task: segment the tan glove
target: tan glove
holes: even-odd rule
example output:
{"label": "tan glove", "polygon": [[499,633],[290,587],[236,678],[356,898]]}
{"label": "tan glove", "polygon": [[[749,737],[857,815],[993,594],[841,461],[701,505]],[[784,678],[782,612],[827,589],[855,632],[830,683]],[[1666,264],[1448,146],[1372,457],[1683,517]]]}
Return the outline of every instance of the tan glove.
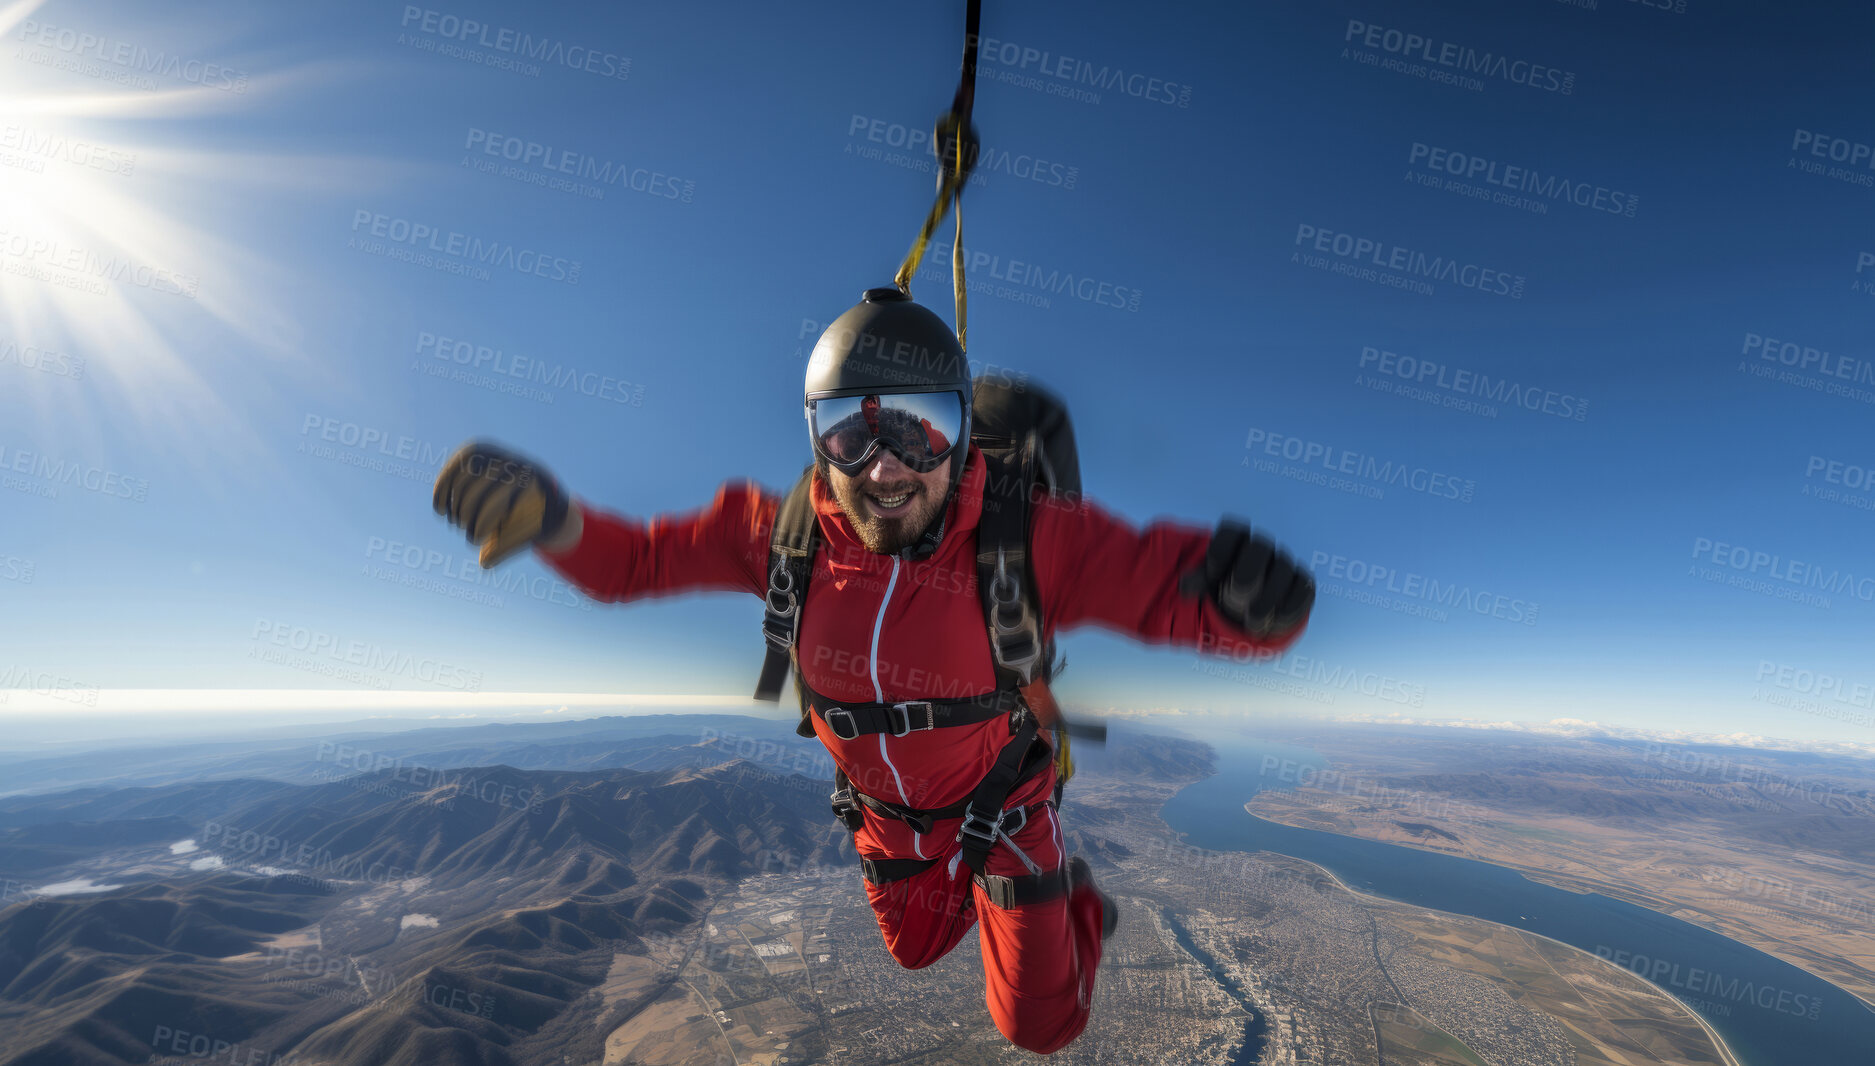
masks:
{"label": "tan glove", "polygon": [[480,566],[489,569],[534,543],[550,550],[562,550],[577,542],[581,517],[558,482],[539,464],[490,442],[470,441],[445,462],[434,486],[433,510],[464,531],[470,543],[480,545]]}

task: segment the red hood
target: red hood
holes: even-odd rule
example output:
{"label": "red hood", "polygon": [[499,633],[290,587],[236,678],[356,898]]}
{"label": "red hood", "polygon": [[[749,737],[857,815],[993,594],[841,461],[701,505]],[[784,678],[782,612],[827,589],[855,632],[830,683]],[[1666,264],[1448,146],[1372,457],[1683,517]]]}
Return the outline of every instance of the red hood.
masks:
{"label": "red hood", "polygon": [[[962,535],[972,535],[978,525],[982,509],[986,464],[978,448],[973,443],[968,449],[965,473],[947,506],[945,529],[938,554],[949,553]],[[811,487],[812,501],[819,520],[821,533],[834,559],[854,559],[854,552],[864,553],[868,551],[859,539],[844,511],[817,470]]]}

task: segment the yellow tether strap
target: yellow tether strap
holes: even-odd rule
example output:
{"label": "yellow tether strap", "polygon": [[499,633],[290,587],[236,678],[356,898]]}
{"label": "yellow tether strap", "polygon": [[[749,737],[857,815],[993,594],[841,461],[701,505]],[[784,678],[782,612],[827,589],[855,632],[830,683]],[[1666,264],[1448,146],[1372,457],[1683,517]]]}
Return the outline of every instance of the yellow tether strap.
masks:
{"label": "yellow tether strap", "polygon": [[928,249],[929,243],[947,213],[954,209],[956,214],[952,259],[957,334],[960,346],[965,348],[967,303],[961,228],[961,194],[976,160],[978,145],[970,121],[974,93],[980,0],[967,0],[966,31],[962,77],[951,109],[936,122],[933,142],[940,160],[937,196],[896,275],[894,284],[909,298],[911,294],[910,283]]}

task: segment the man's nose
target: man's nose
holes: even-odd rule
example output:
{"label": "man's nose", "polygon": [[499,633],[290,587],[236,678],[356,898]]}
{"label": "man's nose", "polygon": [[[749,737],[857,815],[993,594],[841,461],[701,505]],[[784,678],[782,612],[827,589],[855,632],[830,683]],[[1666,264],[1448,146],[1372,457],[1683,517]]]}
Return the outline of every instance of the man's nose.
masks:
{"label": "man's nose", "polygon": [[867,471],[867,479],[876,482],[887,482],[908,476],[911,472],[891,450],[881,448],[875,461]]}

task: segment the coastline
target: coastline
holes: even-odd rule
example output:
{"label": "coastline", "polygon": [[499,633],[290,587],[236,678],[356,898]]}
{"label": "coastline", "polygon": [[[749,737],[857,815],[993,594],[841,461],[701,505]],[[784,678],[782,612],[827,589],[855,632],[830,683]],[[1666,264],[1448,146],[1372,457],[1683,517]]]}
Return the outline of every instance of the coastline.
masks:
{"label": "coastline", "polygon": [[1271,818],[1251,810],[1253,799],[1244,803],[1243,808],[1250,816],[1274,825],[1326,833],[1351,839],[1408,848],[1428,854],[1468,859],[1513,872],[1532,882],[1583,895],[1599,895],[1629,903],[1635,906],[1684,921],[1764,953],[1842,991],[1875,1014],[1875,1000],[1868,997],[1809,967],[1799,960],[1732,935],[1725,930],[1693,919],[1669,914],[1654,904],[1657,900],[1643,892],[1616,884],[1602,885],[1568,874],[1429,847],[1408,841],[1385,841],[1310,825],[1296,825]]}
{"label": "coastline", "polygon": [[[1507,925],[1502,922],[1492,922],[1487,918],[1479,918],[1470,914],[1456,914],[1450,911],[1439,911],[1434,907],[1421,907],[1417,902],[1414,906],[1424,911],[1432,911],[1438,914],[1450,914],[1455,918],[1463,918],[1469,922],[1481,922],[1488,925],[1495,925],[1501,929],[1508,929],[1513,933],[1518,933],[1527,937],[1537,937],[1542,940],[1548,940],[1553,944],[1567,948],[1576,954],[1582,955],[1619,970],[1642,984],[1647,985],[1668,999],[1672,1000],[1683,1010],[1699,1023],[1699,1029],[1703,1029],[1708,1040],[1712,1040],[1712,1046],[1719,1054],[1719,1058],[1725,1062],[1725,1066],[1747,1066],[1737,1056],[1730,1044],[1725,1044],[1725,1040],[1716,1029],[1712,1029],[1712,1024],[1683,1000],[1659,985],[1624,967],[1614,967],[1614,963],[1592,952],[1584,952],[1583,948],[1578,948],[1573,944],[1567,944],[1553,937],[1546,937],[1541,933],[1533,933],[1528,929],[1520,929],[1515,925]],[[1361,899],[1372,899],[1378,903],[1385,903],[1395,908],[1402,904],[1398,899],[1389,899],[1385,896],[1375,896],[1369,892],[1362,892],[1348,886],[1348,882],[1341,881],[1341,877],[1335,876],[1335,871],[1310,860],[1289,854],[1284,854],[1283,858],[1287,858],[1304,866],[1310,866],[1319,871],[1339,888],[1349,896],[1361,897]],[[1249,802],[1244,802],[1242,811],[1253,818],[1261,815],[1254,815],[1249,808]],[[1513,867],[1506,866],[1501,869],[1511,869],[1520,875],[1524,871],[1518,871]],[[1365,837],[1348,837],[1348,839],[1365,839]],[[1271,852],[1271,854],[1282,854],[1282,852]],[[1346,836],[1346,834],[1337,834],[1337,836]],[[1245,854],[1254,854],[1254,852],[1245,852]],[[1276,825],[1282,822],[1275,822]],[[1178,835],[1183,837],[1183,833]]]}
{"label": "coastline", "polygon": [[[1616,969],[1653,989],[1677,1004],[1698,1023],[1706,1033],[1727,1066],[1745,1066],[1720,1035],[1702,1015],[1666,989],[1642,976],[1578,947],[1536,932],[1468,915],[1463,915],[1414,904],[1416,908],[1454,917],[1483,923],[1544,940]],[[1394,900],[1353,889],[1330,870],[1310,860],[1284,855],[1290,860],[1303,863],[1318,870],[1338,887],[1351,895],[1395,906],[1402,905],[1402,901]]]}

